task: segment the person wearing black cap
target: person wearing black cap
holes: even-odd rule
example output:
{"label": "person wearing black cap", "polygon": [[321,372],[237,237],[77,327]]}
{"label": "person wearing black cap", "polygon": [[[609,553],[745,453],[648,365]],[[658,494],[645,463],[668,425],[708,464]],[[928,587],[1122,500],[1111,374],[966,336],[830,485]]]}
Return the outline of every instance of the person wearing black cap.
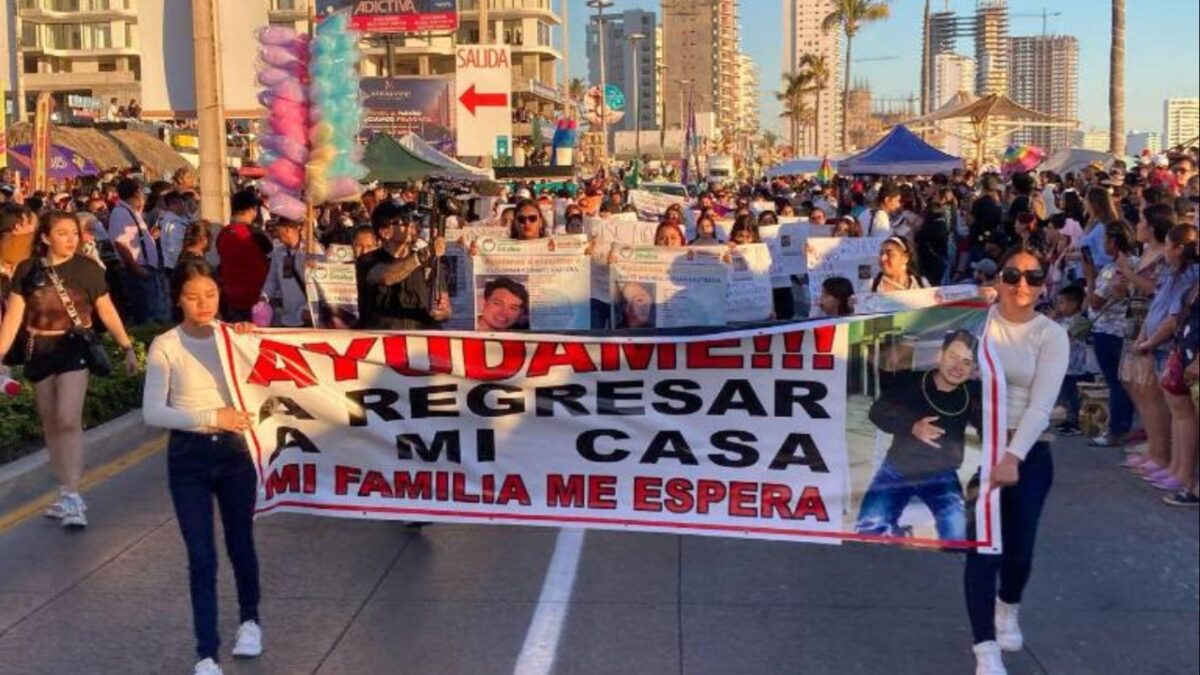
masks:
{"label": "person wearing black cap", "polygon": [[445,254],[445,238],[437,238],[432,247],[419,247],[417,228],[410,209],[404,208],[392,201],[385,201],[376,206],[372,214],[372,225],[381,243],[380,248],[361,257],[357,262],[359,277],[360,328],[400,330],[421,330],[438,329],[451,313],[449,298],[443,282],[435,276],[435,261]]}

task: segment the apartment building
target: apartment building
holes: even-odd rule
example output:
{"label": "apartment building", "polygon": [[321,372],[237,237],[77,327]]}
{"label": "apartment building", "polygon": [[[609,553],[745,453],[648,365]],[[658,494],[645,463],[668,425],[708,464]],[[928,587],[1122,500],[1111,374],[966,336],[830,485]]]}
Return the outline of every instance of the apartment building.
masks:
{"label": "apartment building", "polygon": [[841,31],[837,30],[826,32],[822,30],[822,21],[833,9],[833,0],[782,0],[783,50],[783,73],[794,73],[798,71],[801,58],[806,54],[823,57],[830,72],[828,86],[815,100],[819,116],[819,138],[814,139],[815,127],[802,126],[798,144],[800,148],[814,148],[818,155],[837,151],[841,144],[842,105],[841,90],[844,70],[841,59]]}
{"label": "apartment building", "polygon": [[[1010,97],[1017,103],[1037,111],[1072,120],[1078,119],[1078,42],[1075,37],[1063,35],[1028,36],[1010,38]],[[1071,130],[1066,128],[1033,128],[1020,130],[1013,135],[1013,142],[1034,145],[1050,153],[1070,148]]]}
{"label": "apartment building", "polygon": [[1187,143],[1195,144],[1197,138],[1200,134],[1200,98],[1194,97],[1186,98],[1167,98],[1163,104],[1163,142],[1166,148],[1172,148]]}
{"label": "apartment building", "polygon": [[706,120],[700,133],[713,136],[720,130],[737,126],[740,71],[738,28],[738,0],[663,0],[665,56],[665,73],[666,126],[680,128],[686,124],[684,116],[690,99],[699,120]]}
{"label": "apartment building", "polygon": [[[607,84],[619,86],[626,98],[625,117],[619,122],[609,128],[613,130],[632,130],[636,128],[636,118],[640,109],[641,130],[653,130],[658,128],[658,122],[661,117],[659,73],[657,67],[662,49],[656,13],[642,10],[628,10],[623,13],[604,15],[604,79]],[[598,22],[593,14],[586,28],[586,49],[588,65],[588,82],[597,85],[601,80],[600,33]],[[635,42],[630,39],[635,35],[644,36]],[[635,103],[635,91],[641,105]]]}

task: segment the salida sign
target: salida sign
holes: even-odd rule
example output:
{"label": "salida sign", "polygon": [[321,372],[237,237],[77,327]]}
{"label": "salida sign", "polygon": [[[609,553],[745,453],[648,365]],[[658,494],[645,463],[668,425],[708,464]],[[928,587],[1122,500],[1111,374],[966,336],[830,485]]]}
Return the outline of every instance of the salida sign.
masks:
{"label": "salida sign", "polygon": [[511,52],[509,47],[493,45],[461,45],[456,48],[456,68],[457,114],[457,154],[469,156],[491,156],[501,139],[508,139],[512,135],[511,78]]}
{"label": "salida sign", "polygon": [[458,28],[457,0],[341,0],[334,3],[331,9],[351,8],[351,27],[359,31],[379,33],[402,33],[432,31],[452,31]]}

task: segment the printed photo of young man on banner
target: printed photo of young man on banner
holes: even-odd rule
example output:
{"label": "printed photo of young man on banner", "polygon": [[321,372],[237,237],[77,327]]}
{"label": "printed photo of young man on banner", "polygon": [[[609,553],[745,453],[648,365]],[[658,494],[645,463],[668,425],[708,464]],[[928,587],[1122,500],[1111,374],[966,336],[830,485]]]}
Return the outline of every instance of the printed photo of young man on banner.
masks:
{"label": "printed photo of young man on banner", "polygon": [[967,304],[904,311],[850,323],[847,384],[847,449],[850,467],[849,514],[855,533],[870,538],[892,538],[914,544],[951,548],[975,547],[997,538],[995,527],[985,529],[977,539],[975,522],[987,522],[992,513],[987,500],[979,500],[980,475],[999,448],[995,427],[998,402],[993,398],[1003,383],[993,381],[983,342],[986,316]]}

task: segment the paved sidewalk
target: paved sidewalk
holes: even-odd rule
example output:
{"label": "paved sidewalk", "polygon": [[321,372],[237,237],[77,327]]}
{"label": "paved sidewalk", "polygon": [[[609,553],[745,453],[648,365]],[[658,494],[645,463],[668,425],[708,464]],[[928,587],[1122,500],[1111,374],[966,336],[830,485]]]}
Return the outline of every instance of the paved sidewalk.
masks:
{"label": "paved sidewalk", "polygon": [[[617,674],[755,675],[772,673],[966,675],[973,672],[969,633],[961,596],[961,556],[860,545],[836,547],[665,535],[588,532],[553,670],[558,675]],[[223,660],[227,674],[512,674],[535,612],[558,532],[550,529],[436,525],[417,534],[393,523],[284,516],[261,519],[257,532],[264,589],[265,655],[254,661]],[[1056,477],[1025,607],[1026,651],[1006,657],[1012,675],[1191,675],[1200,670],[1200,516],[1160,504],[1157,493],[1117,467],[1117,451],[1089,449],[1077,439],[1056,445]],[[166,490],[164,458],[159,454],[100,485],[87,495],[91,528],[72,534],[41,517],[0,535],[0,674],[189,674],[193,660],[185,558]],[[236,629],[236,609],[228,563],[222,558],[221,579],[223,652]]]}

